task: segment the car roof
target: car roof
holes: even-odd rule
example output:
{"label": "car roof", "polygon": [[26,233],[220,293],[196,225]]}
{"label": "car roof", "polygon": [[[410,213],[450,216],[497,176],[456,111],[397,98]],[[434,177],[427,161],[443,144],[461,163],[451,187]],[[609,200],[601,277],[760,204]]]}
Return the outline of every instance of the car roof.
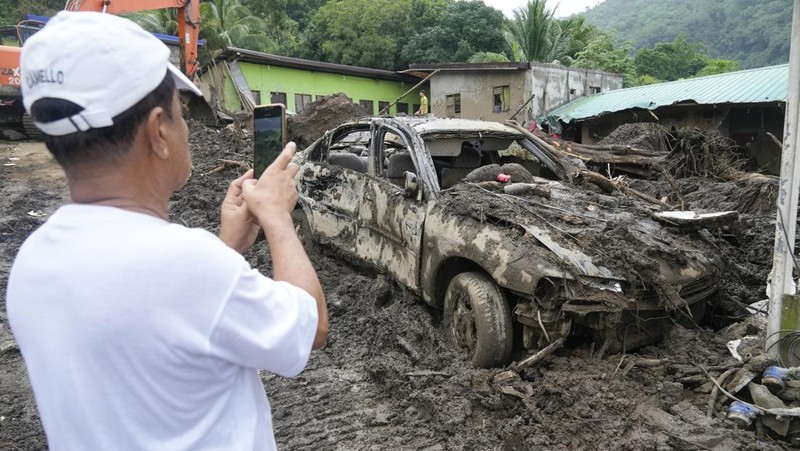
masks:
{"label": "car roof", "polygon": [[398,116],[391,119],[404,124],[423,137],[430,134],[477,135],[485,134],[490,135],[500,135],[511,138],[520,138],[524,135],[517,130],[504,124],[497,122],[455,118],[441,118],[409,116]]}

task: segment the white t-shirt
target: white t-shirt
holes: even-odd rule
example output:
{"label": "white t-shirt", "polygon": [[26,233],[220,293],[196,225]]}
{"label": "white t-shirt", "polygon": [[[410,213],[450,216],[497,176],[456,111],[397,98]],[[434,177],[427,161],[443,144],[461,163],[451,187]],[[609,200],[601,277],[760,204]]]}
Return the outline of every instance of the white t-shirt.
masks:
{"label": "white t-shirt", "polygon": [[250,267],[243,257],[206,231],[171,224],[155,217],[103,206],[70,205],[62,207],[27,239],[16,258],[8,281],[7,310],[10,324],[27,366],[43,424],[51,450],[228,450],[275,449],[270,409],[257,368],[290,377],[298,374],[308,361],[318,321],[316,302],[306,291],[287,283],[273,281]]}

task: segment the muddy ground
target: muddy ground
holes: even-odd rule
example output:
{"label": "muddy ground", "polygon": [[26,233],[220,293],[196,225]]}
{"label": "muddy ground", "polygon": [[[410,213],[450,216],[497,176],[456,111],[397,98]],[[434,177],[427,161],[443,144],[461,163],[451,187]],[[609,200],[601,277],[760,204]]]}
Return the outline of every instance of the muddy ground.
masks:
{"label": "muddy ground", "polygon": [[[324,249],[311,254],[329,301],[331,329],[327,347],[314,353],[306,370],[299,378],[285,379],[264,373],[262,377],[272,405],[278,448],[289,450],[419,450],[572,450],[576,449],[663,450],[770,450],[785,449],[781,443],[748,430],[736,430],[726,419],[722,401],[711,417],[706,416],[711,386],[700,366],[715,377],[736,363],[724,346],[729,337],[708,328],[687,329],[676,325],[660,345],[647,347],[634,354],[593,356],[594,349],[586,343],[572,343],[518,377],[497,383],[494,378],[504,370],[477,370],[451,347],[440,325],[440,314],[427,308],[420,299],[368,268],[352,267]],[[4,300],[7,277],[13,258],[25,237],[68,199],[63,178],[41,144],[0,142],[0,295]],[[219,160],[248,162],[251,142],[230,131],[191,126],[195,171],[186,188],[175,196],[171,205],[172,221],[216,231],[219,204],[228,181],[236,177],[243,168]],[[39,421],[22,359],[8,330],[4,301],[0,310],[0,449],[46,449],[46,440]],[[745,226],[718,236],[728,258],[739,270],[728,276],[737,279],[732,297],[749,304],[764,297],[763,288],[771,261],[773,214],[747,213]],[[265,244],[260,241],[246,257],[266,274],[271,270]],[[691,181],[710,193],[720,192],[712,181],[701,179]]]}

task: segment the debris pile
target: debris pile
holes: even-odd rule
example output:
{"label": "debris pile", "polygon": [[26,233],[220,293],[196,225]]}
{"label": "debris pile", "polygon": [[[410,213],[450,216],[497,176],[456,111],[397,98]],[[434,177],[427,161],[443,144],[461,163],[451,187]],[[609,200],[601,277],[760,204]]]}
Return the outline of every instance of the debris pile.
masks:
{"label": "debris pile", "polygon": [[287,118],[287,131],[290,141],[294,141],[299,149],[304,149],[320,137],[328,130],[344,122],[368,115],[368,111],[360,105],[354,104],[343,92],[322,97],[308,105],[299,113]]}
{"label": "debris pile", "polygon": [[[301,378],[289,379],[263,374],[273,409],[274,426],[279,449],[370,449],[374,447],[404,449],[583,449],[588,442],[598,449],[739,449],[780,450],[785,446],[755,436],[752,427],[735,429],[728,415],[730,404],[719,388],[712,398],[714,380],[743,401],[754,401],[747,387],[735,392],[727,388],[735,373],[748,365],[747,354],[757,354],[763,346],[757,343],[738,348],[744,362],[737,361],[725,348],[729,340],[759,333],[749,326],[719,331],[674,325],[660,345],[642,348],[637,353],[602,357],[592,348],[571,342],[534,364],[508,374],[509,369],[477,370],[452,345],[440,325],[440,314],[391,281],[368,268],[351,267],[323,249],[312,256],[329,302],[331,331],[326,348],[315,352]],[[189,123],[194,172],[186,187],[171,199],[170,212],[173,222],[216,231],[219,219],[219,205],[230,181],[243,172],[252,160],[252,141],[230,129],[210,129],[199,123]],[[774,211],[742,214],[737,226],[716,230],[710,239],[719,246],[730,269],[723,284],[732,303],[750,304],[763,298],[774,237]],[[8,272],[14,255],[25,237],[45,219],[27,215],[31,211],[53,212],[63,201],[50,180],[33,178],[27,171],[15,179],[6,167],[0,187],[0,272]],[[0,403],[0,441],[5,449],[45,449],[46,444],[19,352],[3,348]],[[696,177],[676,180],[684,199],[697,205],[703,199],[690,197],[696,192],[717,193],[713,201],[735,204],[743,186],[735,182],[715,182]],[[671,190],[668,181],[627,179],[631,186],[660,199]],[[261,240],[245,257],[267,275],[272,270],[265,244]],[[763,369],[750,364],[753,381],[764,386]],[[4,305],[0,302],[0,328],[7,329]],[[729,311],[710,312],[734,322]],[[4,293],[6,277],[0,277],[0,296]],[[795,383],[784,378],[787,389]],[[711,414],[706,410],[713,397]]]}

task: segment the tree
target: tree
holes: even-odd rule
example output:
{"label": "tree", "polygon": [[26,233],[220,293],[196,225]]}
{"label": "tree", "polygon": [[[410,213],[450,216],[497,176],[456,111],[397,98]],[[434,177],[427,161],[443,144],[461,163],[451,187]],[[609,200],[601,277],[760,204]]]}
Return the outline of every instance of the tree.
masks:
{"label": "tree", "polygon": [[705,54],[704,46],[699,43],[689,43],[686,35],[681,35],[669,43],[659,43],[652,49],[642,49],[634,56],[638,75],[649,75],[663,81],[672,81],[693,76],[706,66],[709,59]]}
{"label": "tree", "polygon": [[403,35],[409,33],[412,4],[412,0],[338,0],[328,2],[317,11],[313,18],[309,29],[307,45],[311,57],[334,63],[363,66],[384,69],[394,69],[399,58],[401,47],[399,43]]}
{"label": "tree", "polygon": [[212,53],[229,46],[244,48],[251,50],[267,52],[272,51],[277,47],[267,34],[267,24],[263,19],[253,16],[251,12],[237,0],[211,0],[200,4],[202,23],[200,30],[201,38],[207,40],[206,49]]}
{"label": "tree", "polygon": [[484,52],[477,52],[470,57],[467,62],[472,63],[481,63],[504,62],[510,62],[509,58],[502,53]]}
{"label": "tree", "polygon": [[436,62],[464,62],[477,52],[501,53],[510,50],[502,32],[504,20],[502,12],[487,6],[480,0],[452,2],[447,5],[439,19],[424,28],[408,42],[402,50],[401,56],[404,61],[421,63]]}
{"label": "tree", "polygon": [[738,62],[733,60],[712,59],[708,61],[705,67],[698,72],[695,76],[705,76],[726,73],[740,70]]}
{"label": "tree", "polygon": [[177,10],[173,8],[171,9],[163,9],[143,11],[126,14],[125,16],[138,24],[144,29],[153,33],[159,33],[169,35],[177,35],[178,31],[177,14]]}
{"label": "tree", "polygon": [[293,55],[298,52],[300,45],[300,28],[297,21],[292,18],[288,13],[290,3],[298,3],[290,0],[240,0],[243,6],[247,8],[253,16],[260,18],[265,22],[266,28],[266,34],[275,45],[273,51],[280,54]]}
{"label": "tree", "polygon": [[636,78],[636,67],[633,59],[628,55],[631,49],[631,44],[625,43],[619,47],[614,47],[615,37],[611,34],[602,32],[597,34],[581,51],[577,52],[573,66],[623,74],[625,87],[634,86]]}
{"label": "tree", "polygon": [[547,62],[556,62],[564,64],[570,64],[577,54],[591,39],[596,32],[595,28],[587,25],[583,17],[576,17],[560,20],[555,18],[555,9],[551,10],[546,7],[546,0],[529,0],[525,7],[515,10],[513,19],[507,25],[507,35],[510,42],[518,45],[522,56],[526,61]]}

